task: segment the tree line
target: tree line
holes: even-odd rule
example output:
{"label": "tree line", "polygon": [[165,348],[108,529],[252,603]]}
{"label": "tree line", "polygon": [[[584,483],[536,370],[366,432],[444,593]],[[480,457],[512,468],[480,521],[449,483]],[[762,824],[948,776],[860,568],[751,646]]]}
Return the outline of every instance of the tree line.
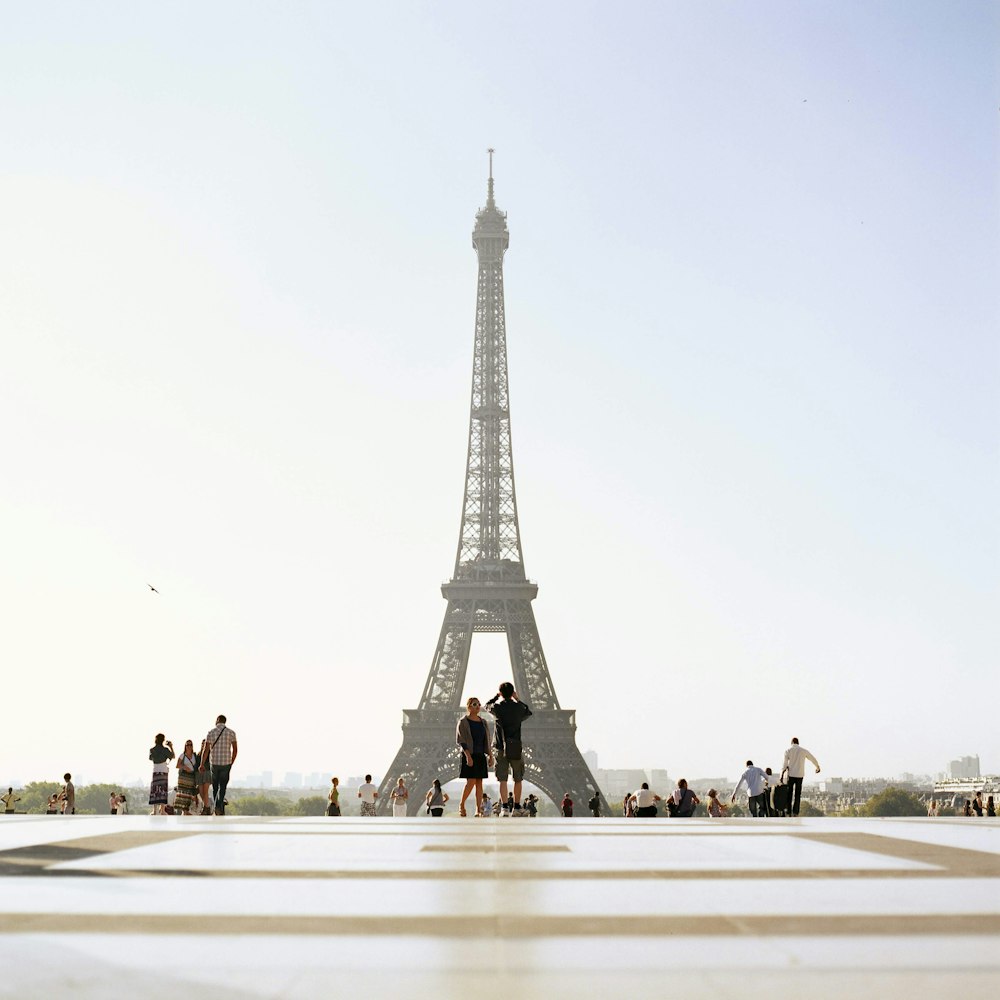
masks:
{"label": "tree line", "polygon": [[[315,795],[298,797],[230,788],[228,792],[229,804],[226,811],[233,815],[262,816],[322,816],[328,803],[325,796]],[[106,782],[76,787],[76,813],[81,814],[108,814],[110,794],[126,792],[129,812],[142,814],[147,811],[148,790],[144,786],[127,788]],[[896,787],[890,786],[861,805],[846,812],[829,815],[850,816],[924,816],[927,811],[927,802],[916,794]],[[61,790],[62,784],[55,782],[31,782],[14,792],[21,799],[16,804],[17,813],[46,814],[48,799]],[[809,802],[803,800],[801,816],[819,816],[828,815]],[[745,816],[748,812],[739,804],[729,805],[728,816],[733,817]],[[621,801],[609,803],[612,816],[622,816]],[[696,809],[695,817],[708,815],[702,802]],[[540,815],[557,815],[554,808],[540,810]],[[946,810],[942,807],[941,814],[960,814],[960,810]],[[583,816],[589,813],[577,806],[577,814]]]}

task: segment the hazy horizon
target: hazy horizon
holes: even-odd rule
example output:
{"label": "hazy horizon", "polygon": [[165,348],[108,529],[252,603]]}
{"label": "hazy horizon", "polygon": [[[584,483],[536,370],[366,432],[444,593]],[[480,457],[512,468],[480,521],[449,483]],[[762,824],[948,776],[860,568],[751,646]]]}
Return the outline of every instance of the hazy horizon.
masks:
{"label": "hazy horizon", "polygon": [[[11,6],[0,41],[0,214],[0,377],[1,659],[6,677],[0,774],[143,773],[154,733],[199,740],[223,711],[240,739],[235,776],[323,761],[338,775],[384,772],[400,745],[401,710],[417,706],[441,624],[461,514],[476,292],[472,223],[486,196],[487,147],[495,147],[496,200],[511,228],[505,280],[514,461],[526,573],[540,584],[533,610],[561,706],[576,710],[580,750],[598,748],[602,767],[663,767],[673,774],[736,774],[745,758],[777,760],[795,734],[831,775],[942,771],[953,757],[978,753],[984,773],[1000,771],[1000,736],[990,722],[1000,634],[997,292],[999,10],[994,4],[891,2],[758,7],[730,3],[617,8],[595,3],[448,10],[418,2],[373,8],[323,5]],[[476,635],[465,693],[487,697],[509,674],[504,636]]]}

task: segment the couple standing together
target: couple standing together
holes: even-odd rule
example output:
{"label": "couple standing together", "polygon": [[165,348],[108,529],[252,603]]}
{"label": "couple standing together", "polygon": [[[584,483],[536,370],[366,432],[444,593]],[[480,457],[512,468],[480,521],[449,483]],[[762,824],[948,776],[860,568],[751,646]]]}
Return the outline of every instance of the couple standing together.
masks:
{"label": "couple standing together", "polygon": [[521,737],[521,723],[532,714],[529,707],[519,699],[512,683],[504,682],[499,687],[499,692],[486,703],[485,709],[493,715],[496,721],[492,734],[485,720],[480,717],[482,706],[478,698],[472,697],[467,700],[467,715],[457,722],[456,741],[462,753],[460,777],[467,780],[461,797],[459,815],[466,816],[466,801],[474,789],[477,816],[483,815],[483,779],[488,777],[490,767],[495,767],[495,773],[499,782],[501,807],[508,809],[507,781],[509,776],[513,776],[513,810],[520,810],[524,765]]}

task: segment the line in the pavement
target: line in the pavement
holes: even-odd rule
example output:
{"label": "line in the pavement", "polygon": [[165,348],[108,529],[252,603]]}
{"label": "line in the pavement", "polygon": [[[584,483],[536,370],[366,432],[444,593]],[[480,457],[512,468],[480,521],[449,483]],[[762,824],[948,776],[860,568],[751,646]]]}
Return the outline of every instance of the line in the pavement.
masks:
{"label": "line in the pavement", "polygon": [[830,833],[805,831],[796,835],[796,839],[815,842],[938,867],[949,877],[960,877],[993,878],[1000,877],[1000,855],[957,846],[946,846],[925,842],[900,839],[861,832]]}
{"label": "line in the pavement", "polygon": [[55,914],[13,913],[0,915],[0,934],[77,933],[135,934],[290,935],[413,936],[439,938],[480,938],[492,934],[508,939],[566,937],[657,937],[700,936],[811,937],[917,935],[994,936],[1000,933],[1000,914],[922,915],[762,916],[634,916],[608,917],[597,915],[540,917],[400,916],[255,916]]}

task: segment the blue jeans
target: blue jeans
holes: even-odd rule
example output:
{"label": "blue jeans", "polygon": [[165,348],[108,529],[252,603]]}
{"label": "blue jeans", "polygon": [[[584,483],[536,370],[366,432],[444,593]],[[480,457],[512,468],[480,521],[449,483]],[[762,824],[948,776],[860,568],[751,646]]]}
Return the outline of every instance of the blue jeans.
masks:
{"label": "blue jeans", "polygon": [[232,764],[219,765],[211,764],[212,784],[212,794],[216,815],[224,815],[224,803]]}

